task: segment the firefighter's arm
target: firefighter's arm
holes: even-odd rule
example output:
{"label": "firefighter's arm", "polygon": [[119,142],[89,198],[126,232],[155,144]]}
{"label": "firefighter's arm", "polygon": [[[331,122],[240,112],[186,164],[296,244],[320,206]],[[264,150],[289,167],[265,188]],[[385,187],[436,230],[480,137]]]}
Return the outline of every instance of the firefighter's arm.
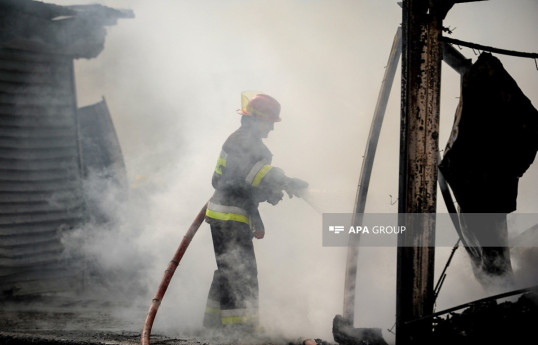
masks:
{"label": "firefighter's arm", "polygon": [[265,192],[266,200],[273,205],[276,205],[283,197],[283,191],[286,191],[290,198],[294,196],[301,197],[308,186],[308,183],[300,179],[287,177],[282,169],[273,166],[266,175],[263,182],[260,186]]}
{"label": "firefighter's arm", "polygon": [[307,182],[297,178],[288,178],[284,187],[285,190],[291,199],[293,196],[302,197],[308,187],[308,183]]}

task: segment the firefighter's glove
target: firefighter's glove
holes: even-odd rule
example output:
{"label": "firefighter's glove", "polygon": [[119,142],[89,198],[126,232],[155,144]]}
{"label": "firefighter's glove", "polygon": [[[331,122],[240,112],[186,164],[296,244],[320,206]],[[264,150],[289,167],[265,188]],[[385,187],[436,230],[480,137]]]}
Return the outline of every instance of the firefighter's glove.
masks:
{"label": "firefighter's glove", "polygon": [[262,228],[262,230],[254,230],[253,233],[255,238],[258,239],[263,239],[265,234],[265,232]]}
{"label": "firefighter's glove", "polygon": [[294,196],[301,197],[303,196],[305,192],[309,185],[307,182],[297,178],[289,178],[284,187],[285,190],[291,199]]}
{"label": "firefighter's glove", "polygon": [[268,196],[267,201],[269,203],[273,205],[277,205],[283,198],[283,194],[284,195],[282,191],[274,191]]}
{"label": "firefighter's glove", "polygon": [[265,233],[264,228],[265,230],[264,225],[257,208],[251,210],[250,224],[250,228],[254,237],[257,239],[261,239],[263,238]]}

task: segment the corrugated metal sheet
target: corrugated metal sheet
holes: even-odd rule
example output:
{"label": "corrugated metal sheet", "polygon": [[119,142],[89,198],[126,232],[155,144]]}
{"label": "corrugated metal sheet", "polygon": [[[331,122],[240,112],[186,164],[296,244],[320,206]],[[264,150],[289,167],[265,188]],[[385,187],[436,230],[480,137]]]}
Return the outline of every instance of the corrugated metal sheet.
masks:
{"label": "corrugated metal sheet", "polygon": [[81,151],[83,159],[83,169],[86,176],[90,170],[102,172],[113,178],[119,183],[123,183],[127,180],[126,171],[120,144],[115,131],[114,126],[104,97],[102,101],[92,105],[83,107],[78,109],[78,118],[80,133]]}
{"label": "corrugated metal sheet", "polygon": [[[83,197],[82,178],[87,168],[82,168],[84,162],[80,147],[82,142],[81,135],[86,129],[78,123],[73,72],[73,58],[95,58],[104,47],[106,33],[105,26],[115,25],[118,18],[131,18],[135,15],[130,10],[116,10],[101,5],[61,6],[30,0],[0,0],[0,296],[38,294],[54,291],[65,291],[82,281],[72,273],[81,271],[70,267],[64,259],[64,249],[61,241],[62,235],[88,218],[89,207]],[[112,148],[101,149],[94,158],[98,160],[100,154],[108,154],[106,162],[121,155],[117,141]],[[105,134],[93,133],[97,142],[115,131],[112,126]],[[70,261],[82,265],[81,257]],[[123,160],[119,160],[115,165],[123,168]]]}
{"label": "corrugated metal sheet", "polygon": [[63,259],[62,233],[80,223],[85,217],[85,207],[81,186],[81,172],[77,124],[75,92],[72,57],[8,49],[0,49],[0,289],[2,293],[15,295],[47,292],[62,289],[78,281],[69,270]]}
{"label": "corrugated metal sheet", "polygon": [[[90,185],[92,180],[97,178],[100,183],[106,183],[108,191],[114,193],[117,200],[126,199],[128,194],[127,181],[127,174],[119,141],[117,137],[113,123],[104,98],[101,102],[78,109],[78,117],[79,133],[82,161],[82,170]],[[87,209],[92,221],[97,223],[110,221],[108,211],[104,210],[99,196],[94,193],[90,193],[91,195],[86,200]]]}

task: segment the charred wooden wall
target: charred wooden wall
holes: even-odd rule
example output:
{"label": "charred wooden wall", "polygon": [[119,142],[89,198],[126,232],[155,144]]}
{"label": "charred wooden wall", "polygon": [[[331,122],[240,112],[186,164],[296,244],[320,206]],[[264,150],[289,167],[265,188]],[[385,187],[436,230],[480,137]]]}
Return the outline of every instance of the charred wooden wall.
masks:
{"label": "charred wooden wall", "polygon": [[73,280],[73,274],[69,272],[63,259],[62,232],[80,223],[86,214],[81,189],[81,172],[76,111],[76,100],[73,73],[73,57],[2,48],[0,52],[0,289],[3,294],[13,295],[62,289]]}
{"label": "charred wooden wall", "polygon": [[[106,33],[105,26],[115,25],[118,18],[133,18],[134,14],[128,10],[117,10],[100,5],[61,6],[30,0],[0,0],[0,298],[7,296],[36,295],[57,291],[68,291],[82,282],[79,266],[84,265],[84,261],[65,257],[62,237],[90,216],[83,191],[84,172],[88,170],[83,158],[81,132],[89,133],[96,142],[104,143],[102,133],[79,126],[73,66],[73,60],[80,58],[90,59],[98,56],[104,47]],[[116,136],[114,146],[100,150],[96,155],[116,151],[114,158],[121,156]],[[101,115],[89,116],[88,123],[110,116],[103,101]],[[106,136],[115,131],[113,127],[106,130]],[[118,166],[123,167],[122,158]],[[113,125],[109,118],[107,124]]]}

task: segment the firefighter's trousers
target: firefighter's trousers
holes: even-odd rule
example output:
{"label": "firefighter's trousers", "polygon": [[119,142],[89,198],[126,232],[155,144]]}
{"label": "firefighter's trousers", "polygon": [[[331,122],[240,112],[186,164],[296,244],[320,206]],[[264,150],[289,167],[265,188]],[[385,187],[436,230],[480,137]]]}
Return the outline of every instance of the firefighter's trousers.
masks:
{"label": "firefighter's trousers", "polygon": [[248,224],[232,221],[212,221],[210,225],[217,266],[210,289],[204,319],[204,326],[212,328],[224,327],[228,329],[253,330],[258,324],[258,290],[257,265],[252,240],[252,233]]}

